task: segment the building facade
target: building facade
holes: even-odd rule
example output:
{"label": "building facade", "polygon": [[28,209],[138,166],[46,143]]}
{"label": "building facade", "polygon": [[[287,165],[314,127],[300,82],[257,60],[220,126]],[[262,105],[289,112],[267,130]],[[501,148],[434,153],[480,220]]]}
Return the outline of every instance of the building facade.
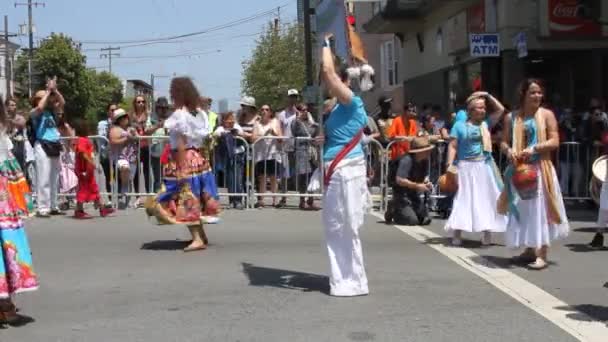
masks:
{"label": "building facade", "polygon": [[132,79],[130,80],[126,80],[124,84],[125,84],[124,89],[125,98],[133,98],[137,96],[144,96],[148,104],[150,110],[152,110],[153,88],[152,86],[143,80]]}
{"label": "building facade", "polygon": [[456,1],[434,0],[384,0],[376,3],[378,10],[363,26],[364,31],[370,34],[395,34],[401,42],[400,66],[399,75],[405,98],[412,98],[419,103],[427,102],[439,104],[450,110],[454,108],[459,99],[475,90],[483,89],[498,95],[508,105],[517,106],[517,85],[526,77],[539,77],[547,82],[547,100],[565,107],[584,110],[592,97],[608,99],[608,26],[601,24],[608,21],[608,2],[599,0],[464,0]]}
{"label": "building facade", "polygon": [[[15,93],[14,70],[15,61],[17,52],[20,46],[9,41],[0,40],[0,95],[2,95],[3,99],[13,95]],[[6,59],[5,54],[6,49],[8,49],[8,60]]]}
{"label": "building facade", "polygon": [[375,112],[377,108],[377,100],[382,96],[388,97],[393,99],[393,111],[398,112],[402,111],[404,104],[403,77],[401,69],[402,67],[401,55],[402,45],[400,39],[393,33],[375,34],[366,32],[363,26],[366,23],[379,13],[380,7],[380,2],[355,2],[349,4],[349,9],[351,13],[355,18],[355,29],[359,34],[366,50],[368,62],[375,70],[375,85],[373,90],[362,95],[367,109],[369,113]]}

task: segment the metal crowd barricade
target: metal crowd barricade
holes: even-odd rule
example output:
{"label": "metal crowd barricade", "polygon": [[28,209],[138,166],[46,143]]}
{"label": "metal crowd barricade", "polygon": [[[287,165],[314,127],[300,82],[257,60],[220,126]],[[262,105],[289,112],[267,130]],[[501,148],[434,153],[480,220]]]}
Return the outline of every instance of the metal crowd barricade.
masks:
{"label": "metal crowd barricade", "polygon": [[[314,170],[322,162],[320,148],[314,144],[314,138],[306,137],[296,137],[292,138],[273,136],[264,136],[257,139],[251,146],[251,155],[253,164],[250,181],[253,186],[251,202],[262,203],[266,197],[272,197],[275,204],[282,200],[294,198],[301,198],[317,199],[321,197],[321,192],[311,193],[307,190]],[[266,192],[266,188],[274,184],[277,191]]]}
{"label": "metal crowd barricade", "polygon": [[[60,165],[61,169],[59,173],[58,186],[58,198],[67,201],[63,203],[64,209],[68,209],[70,203],[75,200],[77,188],[77,183],[70,189],[63,189],[68,191],[60,191],[67,185],[61,184],[64,182],[73,182],[77,176],[75,169],[75,163],[76,157],[73,145],[79,137],[73,136],[71,137],[60,137],[60,141],[63,145],[63,149],[60,155]],[[108,198],[112,195],[112,188],[109,192],[105,186],[105,175],[102,170],[98,148],[94,152],[95,170],[96,168],[95,177],[100,190],[100,196]],[[100,146],[100,142],[104,142],[109,145],[109,141],[107,137],[96,135],[88,136],[94,146]],[[32,187],[32,197],[35,198],[37,193],[36,189]],[[31,176],[36,179],[36,174]]]}
{"label": "metal crowd barricade", "polygon": [[[155,195],[162,185],[162,174],[161,155],[164,148],[168,141],[168,136],[160,135],[155,135],[151,136],[135,136],[125,144],[131,144],[135,154],[134,159],[126,160],[115,154],[121,152],[112,152],[120,150],[123,146],[113,148],[111,143],[108,144],[108,151],[110,162],[110,168],[112,189],[112,202],[113,206],[121,209],[128,209],[131,205],[138,206],[143,206],[143,202],[142,197],[151,196]],[[132,197],[137,197],[136,202],[131,203]],[[119,204],[120,199],[125,202]]]}
{"label": "metal crowd barricade", "polygon": [[250,176],[251,169],[250,164],[250,146],[244,138],[234,135],[235,143],[233,154],[229,153],[224,149],[228,146],[220,146],[221,142],[216,142],[212,151],[210,151],[211,159],[211,165],[215,175],[218,188],[218,195],[222,198],[227,198],[229,205],[240,203],[245,207],[249,207],[251,187]]}
{"label": "metal crowd barricade", "polygon": [[380,142],[374,139],[371,139],[365,144],[364,149],[366,160],[368,180],[368,185],[372,197],[373,207],[382,210],[383,206],[383,199],[385,195],[386,184],[385,161],[387,158],[387,153]]}
{"label": "metal crowd barricade", "polygon": [[558,162],[557,171],[559,179],[561,191],[565,200],[590,200],[591,198],[589,183],[592,178],[592,165],[595,159],[601,155],[601,145],[596,143],[562,142],[558,151]]}

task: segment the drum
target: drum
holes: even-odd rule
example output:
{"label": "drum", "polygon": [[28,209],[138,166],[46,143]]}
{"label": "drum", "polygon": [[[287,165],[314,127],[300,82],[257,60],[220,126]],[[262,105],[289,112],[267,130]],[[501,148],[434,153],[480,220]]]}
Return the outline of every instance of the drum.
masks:
{"label": "drum", "polygon": [[590,182],[590,195],[595,203],[599,205],[600,199],[600,194],[603,181],[604,183],[608,178],[608,155],[604,155],[597,158],[594,162],[592,166],[592,178]]}
{"label": "drum", "polygon": [[457,192],[458,188],[458,179],[457,172],[456,168],[452,167],[452,168],[448,169],[444,174],[439,177],[438,182],[439,188],[442,193],[452,194]]}

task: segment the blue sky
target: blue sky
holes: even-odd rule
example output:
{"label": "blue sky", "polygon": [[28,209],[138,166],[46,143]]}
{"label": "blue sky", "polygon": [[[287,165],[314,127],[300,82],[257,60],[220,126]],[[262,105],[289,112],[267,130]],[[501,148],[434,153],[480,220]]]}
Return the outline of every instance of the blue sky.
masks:
{"label": "blue sky", "polygon": [[[142,40],[166,37],[201,31],[275,9],[272,13],[236,26],[196,36],[173,40],[174,43],[125,48],[117,51],[121,56],[113,59],[113,73],[124,79],[141,79],[149,82],[151,74],[162,75],[189,75],[194,79],[201,93],[215,99],[215,106],[220,98],[228,98],[232,108],[236,105],[240,96],[241,62],[249,57],[257,36],[265,24],[276,17],[276,8],[281,5],[280,18],[283,23],[297,21],[296,0],[62,0],[44,0],[47,6],[34,8],[34,21],[37,31],[36,38],[45,37],[52,32],[68,34],[76,40],[84,42],[82,48],[87,57],[87,65],[102,70],[108,70],[108,60],[100,58],[101,52],[97,50],[110,45],[117,46],[135,45],[118,41]],[[27,23],[27,7],[13,7],[13,1],[2,0],[0,15],[9,15],[9,32],[18,32],[19,24]],[[157,94],[166,96],[170,78],[156,78]],[[28,44],[27,35],[10,39],[24,47]],[[109,42],[102,44],[91,44],[96,41]]]}

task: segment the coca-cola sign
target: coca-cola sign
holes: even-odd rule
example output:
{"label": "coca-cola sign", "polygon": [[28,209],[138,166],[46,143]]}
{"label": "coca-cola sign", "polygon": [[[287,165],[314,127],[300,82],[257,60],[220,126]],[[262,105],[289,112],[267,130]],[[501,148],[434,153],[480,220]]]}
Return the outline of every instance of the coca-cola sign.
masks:
{"label": "coca-cola sign", "polygon": [[600,36],[602,32],[601,25],[591,20],[583,19],[580,14],[584,11],[588,10],[582,2],[578,0],[548,0],[549,27],[551,36]]}

